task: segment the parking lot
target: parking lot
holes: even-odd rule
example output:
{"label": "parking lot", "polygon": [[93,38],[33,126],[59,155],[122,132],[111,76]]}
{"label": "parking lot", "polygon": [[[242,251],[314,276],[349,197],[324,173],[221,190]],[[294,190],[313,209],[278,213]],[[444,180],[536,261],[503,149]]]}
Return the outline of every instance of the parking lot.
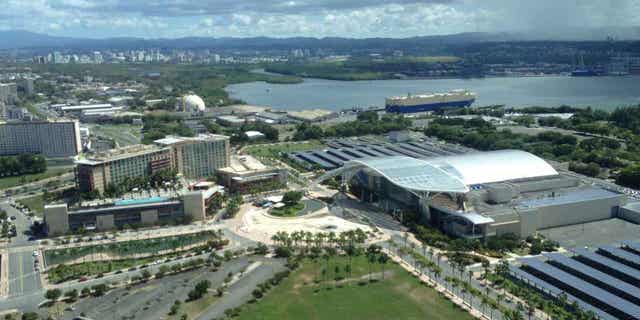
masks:
{"label": "parking lot", "polygon": [[561,246],[566,248],[587,247],[591,247],[617,244],[625,240],[637,240],[640,233],[640,226],[624,220],[615,218],[606,220],[587,223],[542,230],[538,232],[548,238],[559,242]]}

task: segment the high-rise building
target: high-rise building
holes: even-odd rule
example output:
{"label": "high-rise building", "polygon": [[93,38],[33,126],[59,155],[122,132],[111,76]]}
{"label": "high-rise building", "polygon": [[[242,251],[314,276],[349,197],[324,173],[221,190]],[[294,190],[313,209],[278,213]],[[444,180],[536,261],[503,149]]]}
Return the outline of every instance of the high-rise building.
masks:
{"label": "high-rise building", "polygon": [[80,191],[96,191],[103,193],[108,185],[117,185],[122,184],[125,180],[138,177],[146,177],[150,176],[154,173],[162,170],[171,169],[171,152],[170,148],[163,148],[151,145],[135,145],[112,150],[101,153],[76,161],[76,183]]}
{"label": "high-rise building", "polygon": [[3,120],[8,118],[8,109],[5,103],[1,101],[0,102],[0,120]]}
{"label": "high-rise building", "polygon": [[175,170],[188,178],[205,178],[214,176],[217,169],[229,166],[230,161],[229,140],[228,136],[209,134],[201,134],[195,137],[179,137],[169,136],[163,139],[157,140],[154,142],[161,146],[171,147],[172,156],[172,165]]}
{"label": "high-rise building", "polygon": [[0,155],[14,155],[26,153],[40,154],[46,157],[66,157],[75,156],[79,154],[81,150],[81,143],[79,131],[79,125],[77,121],[66,121],[48,122],[43,121],[39,122],[20,122],[0,124]]}
{"label": "high-rise building", "polygon": [[148,177],[159,171],[171,169],[189,178],[205,178],[214,176],[217,169],[229,166],[230,159],[229,142],[229,137],[220,135],[204,134],[194,137],[179,137],[171,136],[155,141],[156,145],[137,145],[116,149],[101,153],[76,161],[76,182],[80,191],[97,191],[101,193],[111,184],[116,185],[122,184],[126,179],[138,177]]}
{"label": "high-rise building", "polygon": [[4,102],[6,104],[13,104],[17,102],[18,98],[17,90],[17,86],[16,83],[0,83],[0,102]]}
{"label": "high-rise building", "polygon": [[19,86],[20,89],[24,94],[25,95],[29,96],[34,94],[34,79],[32,78],[25,78],[20,81]]}

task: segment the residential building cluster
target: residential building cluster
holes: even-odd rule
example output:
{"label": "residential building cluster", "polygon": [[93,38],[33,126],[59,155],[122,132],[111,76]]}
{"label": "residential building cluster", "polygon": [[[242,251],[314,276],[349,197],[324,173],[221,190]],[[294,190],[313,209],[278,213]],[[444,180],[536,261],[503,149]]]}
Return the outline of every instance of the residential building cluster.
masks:
{"label": "residential building cluster", "polygon": [[[288,60],[288,55],[280,53],[276,54],[249,54],[225,53],[225,54],[213,52],[209,49],[195,50],[185,50],[137,49],[135,50],[111,50],[87,52],[64,52],[57,51],[51,52],[45,55],[37,55],[32,57],[32,62],[36,64],[68,64],[72,63],[81,64],[126,63],[176,63],[187,64],[194,63],[217,64],[252,64],[270,62],[284,62]],[[298,58],[311,55],[309,50],[298,49],[291,51],[290,56]]]}

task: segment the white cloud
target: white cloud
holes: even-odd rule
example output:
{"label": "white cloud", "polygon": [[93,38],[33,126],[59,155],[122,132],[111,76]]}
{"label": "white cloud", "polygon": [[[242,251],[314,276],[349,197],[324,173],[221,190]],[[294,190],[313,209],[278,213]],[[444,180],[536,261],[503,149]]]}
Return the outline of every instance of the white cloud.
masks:
{"label": "white cloud", "polygon": [[61,35],[100,37],[115,36],[169,37],[190,36],[288,36],[403,37],[476,31],[516,31],[533,30],[541,32],[556,33],[572,27],[640,26],[640,0],[547,0],[525,1],[499,0],[394,0],[381,2],[377,0],[17,0],[5,0],[0,18],[0,29],[24,29]]}

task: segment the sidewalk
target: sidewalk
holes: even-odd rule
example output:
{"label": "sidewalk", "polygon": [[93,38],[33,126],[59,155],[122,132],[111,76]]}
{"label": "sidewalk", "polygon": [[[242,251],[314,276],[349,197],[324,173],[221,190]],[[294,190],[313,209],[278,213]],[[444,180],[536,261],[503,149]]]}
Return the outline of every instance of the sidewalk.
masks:
{"label": "sidewalk", "polygon": [[7,252],[3,251],[4,252],[0,252],[0,260],[1,258],[0,265],[0,299],[7,298],[9,293],[9,266],[8,262],[9,256]]}
{"label": "sidewalk", "polygon": [[385,248],[381,250],[390,257],[393,261],[397,263],[405,269],[418,277],[422,282],[426,283],[437,291],[443,294],[447,297],[454,303],[464,310],[468,311],[472,316],[478,319],[489,319],[489,316],[488,316],[479,310],[473,308],[457,296],[436,281],[424,274],[421,274],[419,271],[399,257],[392,252]]}

